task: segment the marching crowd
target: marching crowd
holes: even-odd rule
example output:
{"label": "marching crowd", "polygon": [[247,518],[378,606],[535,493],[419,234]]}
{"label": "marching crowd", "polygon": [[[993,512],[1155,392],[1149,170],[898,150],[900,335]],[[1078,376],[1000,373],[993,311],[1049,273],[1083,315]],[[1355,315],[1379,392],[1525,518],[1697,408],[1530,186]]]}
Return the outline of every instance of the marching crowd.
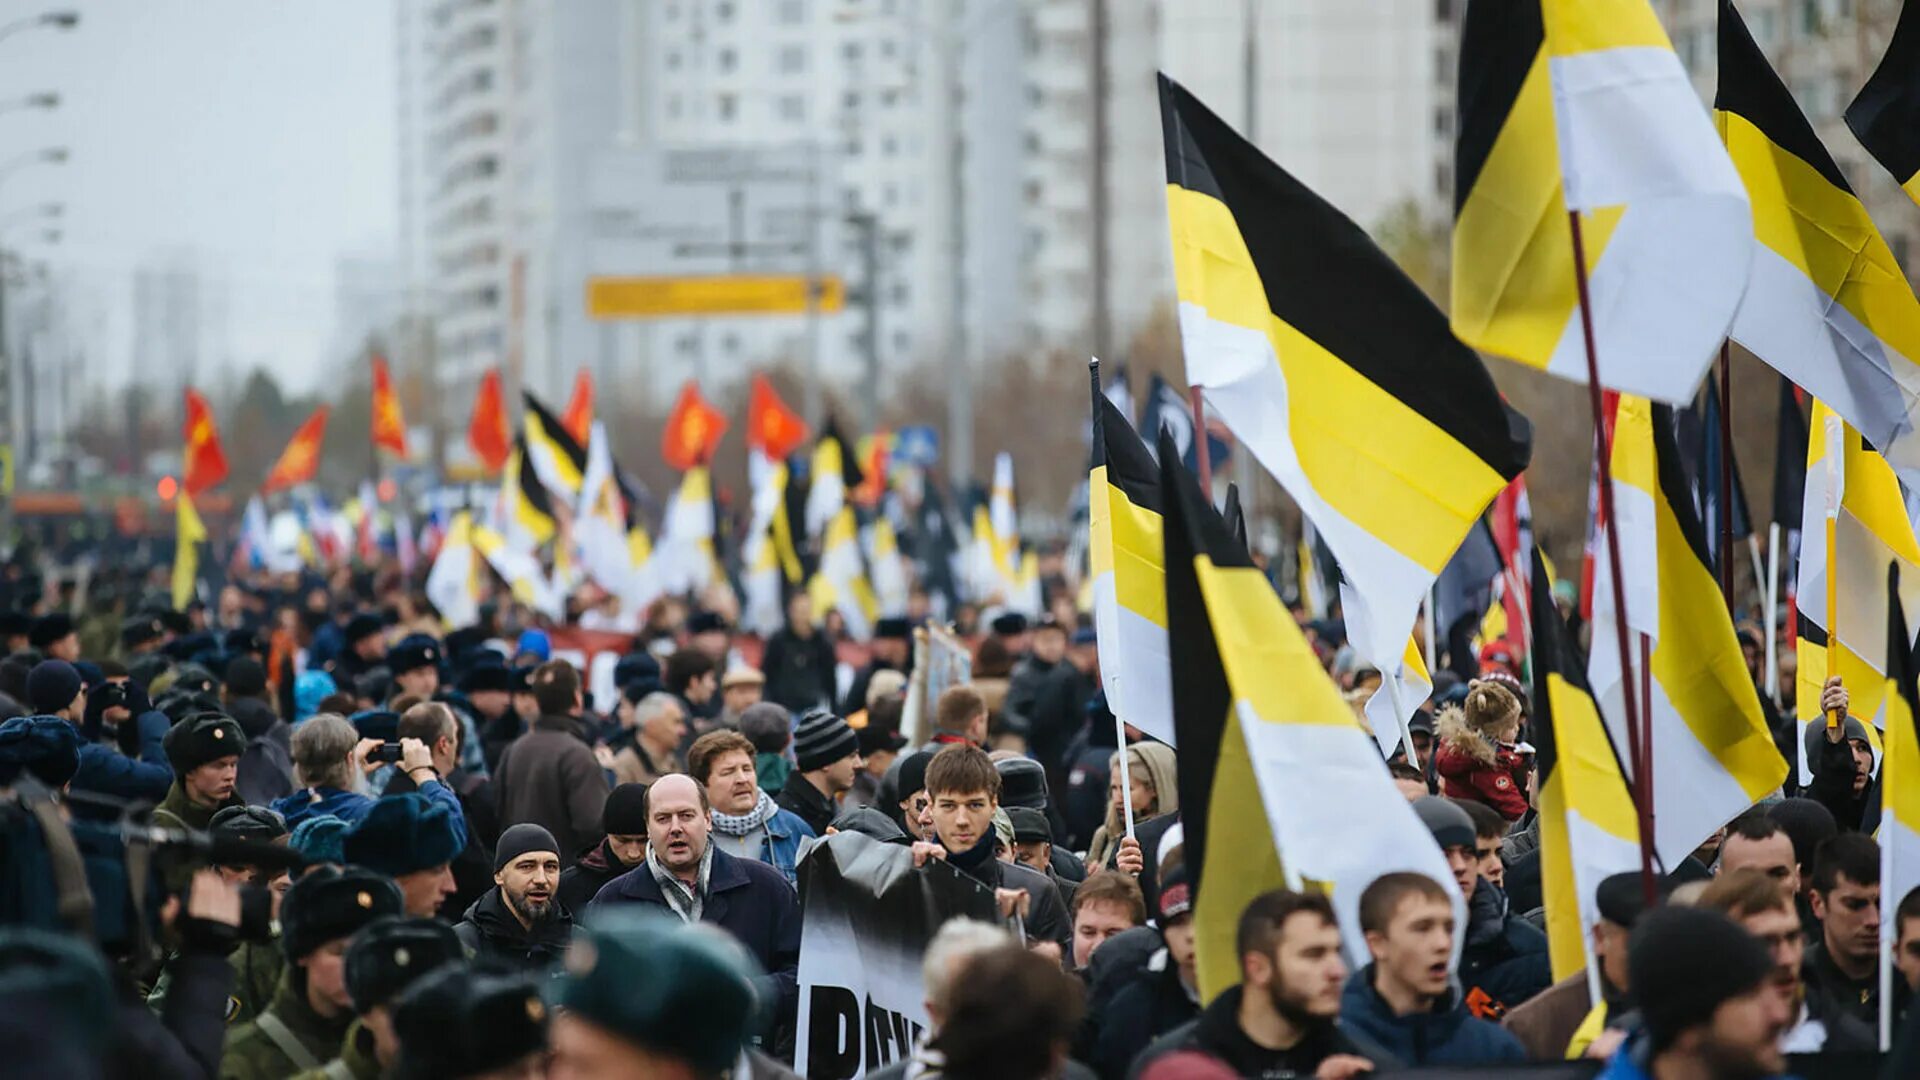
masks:
{"label": "marching crowd", "polygon": [[[1527,688],[1502,641],[1481,648],[1467,680],[1443,671],[1389,769],[1453,871],[1466,925],[1443,884],[1409,872],[1378,877],[1345,927],[1318,891],[1261,894],[1237,917],[1238,986],[1201,1001],[1195,947],[1196,874],[1183,861],[1183,810],[1205,812],[1206,792],[1181,792],[1175,750],[1117,726],[1105,707],[1092,631],[1072,615],[995,617],[976,634],[973,679],[922,703],[930,738],[915,746],[906,733],[911,623],[881,619],[865,666],[844,666],[803,593],[750,667],[720,612],[652,620],[614,670],[615,700],[599,702],[545,632],[509,603],[443,636],[424,602],[391,577],[253,577],[184,612],[149,597],[140,575],[103,573],[86,590],[7,568],[0,639],[0,1075],[90,1077],[774,1077],[792,1075],[806,857],[826,836],[851,831],[906,849],[914,866],[941,859],[992,893],[1000,919],[947,921],[923,955],[927,1031],[912,1054],[878,1075],[1019,1078],[1348,1077],[1403,1068],[1592,1059],[1609,1079],[1780,1075],[1787,1054],[1874,1054],[1880,1006],[1879,788],[1867,732],[1856,718],[1809,743],[1814,783],[1770,795],[1661,877],[1652,904],[1636,873],[1601,883],[1591,944],[1597,971],[1554,982],[1548,964]],[[1920,980],[1920,895],[1884,898],[1897,929],[1892,1075],[1920,1075],[1908,1003]],[[1351,656],[1337,622],[1310,622],[1309,639],[1356,703],[1380,677]],[[1845,710],[1846,689],[1833,680],[1824,703]]]}

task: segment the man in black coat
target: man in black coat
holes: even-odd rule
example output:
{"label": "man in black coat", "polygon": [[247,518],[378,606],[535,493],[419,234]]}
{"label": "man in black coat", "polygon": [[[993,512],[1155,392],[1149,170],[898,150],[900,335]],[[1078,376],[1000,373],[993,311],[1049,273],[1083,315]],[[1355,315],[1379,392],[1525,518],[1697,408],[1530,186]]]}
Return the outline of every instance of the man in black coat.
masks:
{"label": "man in black coat", "polygon": [[866,709],[868,688],[874,674],[884,669],[906,673],[910,671],[912,658],[912,627],[906,618],[889,617],[877,620],[870,648],[870,661],[857,672],[840,709],[841,715],[849,715]]}
{"label": "man in black coat", "polygon": [[818,706],[831,705],[834,699],[836,659],[833,644],[814,626],[811,598],[805,590],[795,590],[787,599],[785,625],[768,639],[760,667],[766,678],[764,698],[798,714]]}
{"label": "man in black coat", "polygon": [[472,957],[502,967],[540,972],[559,961],[572,937],[572,916],[555,897],[561,874],[557,842],[547,830],[530,822],[510,826],[501,836],[495,855],[495,886],[467,908],[463,920],[453,928]]}
{"label": "man in black coat", "polygon": [[1066,659],[1068,630],[1049,617],[1041,620],[1032,632],[1032,654],[1016,666],[1009,685],[1004,711],[1026,720],[1030,752],[1046,769],[1052,786],[1063,787],[1066,748],[1085,720],[1085,704],[1096,688],[1089,677]]}
{"label": "man in black coat", "polygon": [[1071,924],[1058,890],[1047,875],[1015,862],[1003,862],[995,857],[994,813],[998,810],[1002,779],[986,752],[970,745],[954,744],[941,749],[926,766],[925,788],[931,803],[934,837],[944,849],[948,863],[995,891],[1003,917],[1018,915],[1022,918],[1029,943],[1052,942],[1064,956],[1070,944]]}

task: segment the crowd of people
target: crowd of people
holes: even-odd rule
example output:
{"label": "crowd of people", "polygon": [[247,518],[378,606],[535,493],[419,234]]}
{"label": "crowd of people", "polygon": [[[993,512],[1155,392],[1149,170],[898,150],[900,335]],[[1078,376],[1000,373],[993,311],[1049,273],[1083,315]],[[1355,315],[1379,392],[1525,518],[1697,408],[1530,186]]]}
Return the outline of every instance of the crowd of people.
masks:
{"label": "crowd of people", "polygon": [[[1589,1060],[1609,1078],[1761,1077],[1783,1073],[1786,1054],[1855,1055],[1871,1075],[1881,1011],[1877,761],[1862,721],[1810,733],[1812,784],[1772,793],[1660,877],[1652,901],[1638,873],[1607,878],[1595,893],[1594,972],[1553,980],[1546,939],[1528,684],[1504,641],[1478,648],[1464,679],[1444,670],[1388,768],[1452,871],[1465,923],[1445,882],[1387,872],[1367,886],[1352,926],[1313,888],[1260,894],[1237,915],[1238,985],[1203,1001],[1196,966],[1197,869],[1184,860],[1185,815],[1208,813],[1207,791],[1181,791],[1177,751],[1116,722],[1106,708],[1093,632],[1069,605],[1036,620],[1000,613],[973,635],[974,678],[909,707],[912,622],[881,619],[863,665],[845,664],[802,593],[750,666],[724,613],[680,606],[635,637],[602,701],[527,611],[506,603],[447,633],[394,575],[258,576],[226,585],[213,605],[173,611],[137,572],[101,572],[86,589],[12,565],[0,620],[0,1075],[80,1077],[775,1077],[793,1074],[807,857],[827,836],[852,831],[905,849],[914,868],[939,859],[991,894],[998,920],[951,919],[924,950],[925,1035],[885,1077],[1350,1077],[1402,1068]],[[1920,984],[1920,895],[1885,898],[1896,925],[1893,1070],[1920,1067],[1909,1003]],[[1302,619],[1310,640],[1357,707],[1380,675],[1353,658],[1337,624]],[[1832,680],[1823,703],[1845,712],[1847,689]]]}

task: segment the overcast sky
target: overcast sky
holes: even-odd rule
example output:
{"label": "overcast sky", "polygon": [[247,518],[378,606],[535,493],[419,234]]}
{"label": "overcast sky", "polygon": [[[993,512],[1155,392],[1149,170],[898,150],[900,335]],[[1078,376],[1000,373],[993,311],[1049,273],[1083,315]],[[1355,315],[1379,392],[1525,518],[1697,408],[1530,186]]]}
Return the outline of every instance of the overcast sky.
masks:
{"label": "overcast sky", "polygon": [[[92,377],[124,380],[132,353],[131,282],[133,269],[160,254],[188,253],[223,299],[227,356],[206,358],[242,368],[266,363],[292,388],[309,389],[323,377],[334,327],[334,263],[339,254],[392,255],[396,233],[394,0],[0,0],[0,25],[53,9],[79,10],[82,22],[72,31],[34,29],[0,38],[0,102],[42,91],[58,92],[63,103],[53,112],[0,110],[0,163],[47,145],[68,145],[73,157],[66,166],[34,166],[0,177],[0,223],[25,206],[55,198],[67,204],[64,242],[44,252],[52,264],[71,268],[85,291],[73,301],[94,326]],[[0,239],[19,244],[32,230],[7,227]]]}

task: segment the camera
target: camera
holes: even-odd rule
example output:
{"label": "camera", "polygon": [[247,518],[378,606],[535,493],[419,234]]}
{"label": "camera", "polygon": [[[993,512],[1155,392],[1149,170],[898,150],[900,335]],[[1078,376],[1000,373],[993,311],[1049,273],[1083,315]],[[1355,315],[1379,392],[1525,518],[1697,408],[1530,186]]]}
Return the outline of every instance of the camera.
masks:
{"label": "camera", "polygon": [[369,761],[387,763],[399,763],[402,759],[403,753],[401,743],[397,742],[384,742],[369,754]]}
{"label": "camera", "polygon": [[92,693],[90,700],[99,712],[114,708],[125,708],[129,702],[125,685],[114,682],[107,682]]}

